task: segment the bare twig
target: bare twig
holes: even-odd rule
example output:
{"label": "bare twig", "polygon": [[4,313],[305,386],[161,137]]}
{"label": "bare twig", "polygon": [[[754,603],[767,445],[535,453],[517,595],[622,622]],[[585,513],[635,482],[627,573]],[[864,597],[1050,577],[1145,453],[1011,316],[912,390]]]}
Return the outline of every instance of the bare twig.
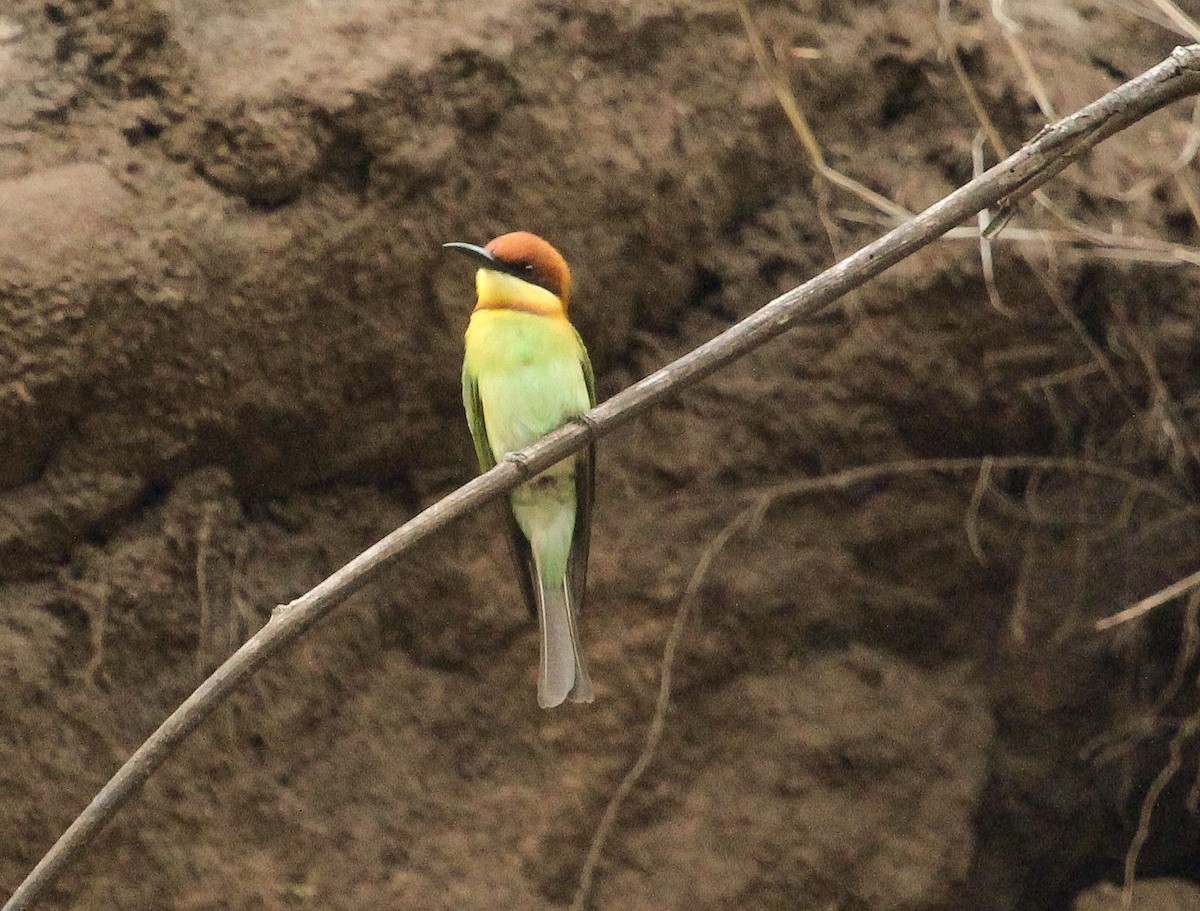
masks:
{"label": "bare twig", "polygon": [[274,612],[271,620],[203,682],[122,766],[13,893],[1,911],[23,911],[30,907],[187,735],[196,729],[233,690],[355,592],[377,577],[397,557],[448,524],[509,492],[521,483],[640,414],[667,397],[698,382],[786,331],[802,318],[813,316],[989,205],[1031,193],[1106,138],[1175,101],[1200,92],[1200,45],[1176,49],[1168,59],[1074,114],[1047,128],[1014,154],[900,226],[800,286],[780,296],[725,332],[632,386],[440,500],[355,558],[306,594]]}

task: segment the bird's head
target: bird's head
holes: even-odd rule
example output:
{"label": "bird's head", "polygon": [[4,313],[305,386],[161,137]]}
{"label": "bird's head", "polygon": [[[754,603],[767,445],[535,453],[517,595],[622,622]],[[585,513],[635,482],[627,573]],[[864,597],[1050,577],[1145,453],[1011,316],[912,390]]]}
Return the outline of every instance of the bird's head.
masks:
{"label": "bird's head", "polygon": [[444,247],[456,250],[477,260],[479,267],[476,277],[477,309],[509,309],[524,310],[544,315],[566,316],[571,282],[570,271],[564,258],[551,244],[535,234],[522,231],[500,235],[483,247],[463,242],[446,243]]}

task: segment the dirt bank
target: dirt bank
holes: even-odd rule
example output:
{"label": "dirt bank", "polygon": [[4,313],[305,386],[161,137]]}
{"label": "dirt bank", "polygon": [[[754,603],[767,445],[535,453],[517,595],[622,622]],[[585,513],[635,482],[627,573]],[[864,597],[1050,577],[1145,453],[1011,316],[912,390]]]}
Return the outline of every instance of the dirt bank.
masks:
{"label": "dirt bank", "polygon": [[[1082,888],[1119,877],[1143,796],[1195,702],[1179,604],[1120,632],[1096,635],[1094,621],[1195,570],[1200,386],[1195,267],[1194,168],[1175,168],[1191,130],[1185,104],[1117,136],[1045,189],[1049,208],[1027,201],[997,242],[991,295],[973,241],[946,240],[854,294],[844,311],[803,327],[602,443],[587,625],[597,703],[544,714],[534,703],[535,635],[522,610],[494,515],[477,516],[427,544],[251,683],[172,760],[59,884],[50,908],[543,908],[568,903],[605,804],[640,748],[655,696],[663,641],[698,559],[729,521],[758,506],[706,576],[674,672],[674,701],[656,758],[621,813],[598,872],[593,908],[1064,909]],[[16,0],[0,14],[0,878],[5,896],[116,767],[215,664],[284,603],[475,471],[457,388],[471,277],[437,245],[526,227],[555,241],[575,270],[575,317],[607,397],[883,231],[887,218],[865,200],[822,184],[756,66],[736,5],[721,3],[415,2]],[[1167,55],[1182,37],[1110,4],[1010,2],[1021,31],[1008,35],[986,2],[952,4],[941,40],[936,3],[755,3],[754,19],[804,105],[829,164],[913,211],[970,178],[977,121],[964,78],[1008,147]],[[1196,766],[1191,743],[1151,825],[1141,870],[1196,878],[1197,826],[1186,805]]]}

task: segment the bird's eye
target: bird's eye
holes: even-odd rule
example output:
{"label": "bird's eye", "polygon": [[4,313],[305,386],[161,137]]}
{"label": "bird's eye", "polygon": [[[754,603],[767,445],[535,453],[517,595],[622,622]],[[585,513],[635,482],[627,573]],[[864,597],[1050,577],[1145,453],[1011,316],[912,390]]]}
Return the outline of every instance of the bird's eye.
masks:
{"label": "bird's eye", "polygon": [[525,272],[530,273],[534,272],[534,267],[532,263],[525,263],[522,268]]}

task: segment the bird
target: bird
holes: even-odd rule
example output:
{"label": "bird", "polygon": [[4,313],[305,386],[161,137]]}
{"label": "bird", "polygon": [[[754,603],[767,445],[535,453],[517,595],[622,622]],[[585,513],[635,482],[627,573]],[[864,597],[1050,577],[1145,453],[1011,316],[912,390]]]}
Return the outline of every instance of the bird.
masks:
{"label": "bird", "polygon": [[[498,236],[483,246],[455,241],[442,245],[470,257],[479,265],[475,276],[476,302],[466,329],[462,382],[463,403],[481,472],[590,409],[596,402],[594,374],[585,345],[568,317],[572,275],[564,258],[549,242],[530,232],[519,231]],[[595,444],[520,484],[509,497],[505,511],[507,537],[525,602],[539,623],[540,639],[537,699],[541,708],[554,708],[566,701],[591,703],[595,695],[581,643],[580,614],[585,590],[595,483]]]}

